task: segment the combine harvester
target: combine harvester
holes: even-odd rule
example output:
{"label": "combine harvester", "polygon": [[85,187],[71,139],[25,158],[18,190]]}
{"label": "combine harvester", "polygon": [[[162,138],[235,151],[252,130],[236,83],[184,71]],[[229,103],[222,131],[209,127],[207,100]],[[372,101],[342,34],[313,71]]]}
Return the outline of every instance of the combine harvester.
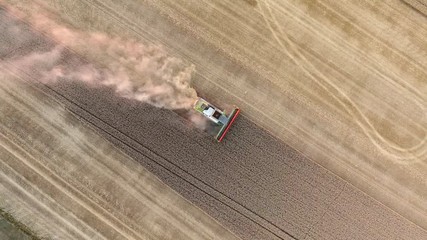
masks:
{"label": "combine harvester", "polygon": [[224,137],[235,120],[240,112],[240,108],[234,107],[233,111],[227,116],[224,111],[222,111],[208,102],[202,98],[198,98],[194,105],[194,109],[198,112],[202,114],[213,122],[217,125],[220,126],[220,130],[218,132],[215,137],[218,142],[221,142]]}

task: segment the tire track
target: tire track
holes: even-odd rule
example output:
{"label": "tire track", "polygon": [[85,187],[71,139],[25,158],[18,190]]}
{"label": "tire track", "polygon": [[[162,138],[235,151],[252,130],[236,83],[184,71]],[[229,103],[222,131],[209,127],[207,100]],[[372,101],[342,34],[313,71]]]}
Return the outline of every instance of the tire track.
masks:
{"label": "tire track", "polygon": [[[421,110],[426,109],[425,103],[427,98],[422,93],[404,81],[398,81],[400,78],[393,72],[394,80],[365,62],[360,61],[359,59],[363,59],[370,63],[377,62],[377,60],[370,57],[352,45],[347,43],[347,41],[340,36],[334,33],[334,32],[315,21],[311,21],[309,25],[308,20],[303,20],[294,14],[294,13],[305,14],[299,9],[287,3],[288,7],[292,8],[292,12],[287,11],[277,3],[273,1],[273,2],[281,11],[294,19],[309,29],[318,36],[320,36],[329,43],[344,52],[347,50],[337,43],[338,42],[342,43],[349,49],[351,49],[352,53],[359,56],[353,60],[372,71],[376,75],[385,80],[394,86],[413,95],[417,98],[414,102]],[[386,43],[379,41],[377,41],[393,52],[395,52],[403,58],[414,64],[427,75],[427,71],[417,62],[412,61],[408,56],[402,54],[391,47]],[[330,11],[339,16],[346,21],[350,22],[350,19],[321,2],[318,3]],[[355,24],[352,24],[355,28],[371,37],[373,40],[377,40],[374,35]],[[333,39],[336,39],[340,41],[332,41],[329,36],[333,36]],[[427,130],[426,126],[421,126],[426,130]],[[278,24],[276,28],[280,28]]]}
{"label": "tire track", "polygon": [[[375,146],[385,154],[392,157],[397,162],[403,164],[407,164],[421,162],[425,160],[424,158],[427,151],[427,136],[415,146],[408,148],[402,148],[389,141],[379,134],[364,114],[359,110],[355,104],[347,95],[331,82],[307,60],[291,42],[281,29],[266,0],[263,2],[273,23],[279,34],[286,40],[285,42],[281,41],[266,15],[263,8],[260,3],[259,5],[264,17],[265,21],[272,33],[278,43],[293,61],[302,68],[301,69],[333,97],[338,102],[344,107],[349,114],[355,118],[357,123]],[[286,49],[289,49],[293,52],[290,52]],[[308,69],[304,66],[307,66],[311,69]],[[384,144],[388,144],[385,147]]]}

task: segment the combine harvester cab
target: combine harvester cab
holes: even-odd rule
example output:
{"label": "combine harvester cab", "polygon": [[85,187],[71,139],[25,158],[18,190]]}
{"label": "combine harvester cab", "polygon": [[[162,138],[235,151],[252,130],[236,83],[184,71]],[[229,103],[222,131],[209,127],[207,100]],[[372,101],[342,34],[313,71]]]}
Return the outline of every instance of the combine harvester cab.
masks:
{"label": "combine harvester cab", "polygon": [[194,109],[198,112],[202,114],[216,124],[221,127],[215,137],[218,142],[221,142],[224,137],[235,120],[240,112],[240,108],[234,107],[233,111],[228,116],[222,111],[218,108],[214,106],[202,98],[200,98],[195,102],[194,107]]}

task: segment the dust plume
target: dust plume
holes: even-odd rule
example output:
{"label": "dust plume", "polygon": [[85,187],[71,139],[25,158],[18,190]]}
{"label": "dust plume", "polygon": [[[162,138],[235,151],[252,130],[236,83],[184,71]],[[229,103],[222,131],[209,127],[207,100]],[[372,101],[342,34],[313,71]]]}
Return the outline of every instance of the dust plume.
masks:
{"label": "dust plume", "polygon": [[[134,40],[123,39],[118,37],[111,37],[101,32],[84,32],[65,25],[53,14],[49,13],[36,4],[30,13],[21,11],[15,8],[7,7],[6,14],[2,14],[1,21],[5,23],[0,27],[5,36],[12,36],[10,43],[18,39],[24,44],[30,45],[34,34],[28,34],[27,25],[22,22],[29,23],[31,31],[51,40],[50,48],[35,48],[17,56],[9,57],[1,56],[0,64],[7,62],[8,68],[29,75],[33,79],[46,84],[50,84],[60,81],[81,81],[93,87],[107,86],[114,89],[118,96],[135,100],[150,104],[154,106],[174,110],[190,110],[197,97],[197,92],[191,86],[191,79],[195,69],[194,65],[186,64],[180,59],[169,55],[162,46],[145,44]],[[187,118],[202,129],[206,127],[206,121],[189,111]],[[90,63],[96,61],[96,65]]]}
{"label": "dust plume", "polygon": [[[112,38],[102,33],[87,33],[61,25],[46,13],[38,13],[31,15],[24,14],[14,9],[10,12],[30,23],[37,32],[41,32],[57,44],[52,49],[32,52],[10,62],[15,66],[33,73],[38,71],[42,82],[54,82],[62,79],[69,80],[83,81],[91,85],[102,85],[112,87],[120,96],[148,103],[158,107],[170,109],[189,109],[197,96],[196,92],[190,85],[192,73],[196,70],[193,65],[185,65],[180,59],[169,56],[165,50],[159,46],[146,45],[139,42],[117,38]],[[69,49],[76,49],[92,54],[103,66],[95,66],[88,63],[84,64],[68,63],[64,59],[69,53]]]}
{"label": "dust plume", "polygon": [[80,59],[72,54],[64,45],[58,45],[47,51],[33,52],[21,57],[9,60],[8,62],[16,71],[20,71],[45,84],[54,83],[58,81],[81,81],[91,86],[103,86],[112,87],[119,96],[151,104],[155,106],[173,110],[180,109],[190,109],[192,105],[197,97],[196,91],[190,85],[191,76],[194,71],[194,66],[181,67],[180,62],[174,58],[167,57],[161,48],[154,48],[141,57],[118,58],[117,61],[110,62],[106,67],[102,67],[96,66],[90,63],[82,63]]}
{"label": "dust plume", "polygon": [[[100,32],[84,32],[65,25],[53,14],[47,12],[36,6],[32,13],[24,12],[8,6],[6,11],[9,18],[3,17],[2,21],[9,21],[9,24],[3,25],[1,30],[16,39],[34,38],[31,34],[26,33],[21,29],[27,25],[21,22],[27,22],[34,33],[41,34],[50,39],[51,46],[47,49],[34,49],[24,54],[7,58],[2,57],[1,64],[7,61],[8,67],[29,75],[34,79],[46,84],[50,84],[59,81],[81,81],[93,87],[105,86],[113,88],[118,96],[135,100],[150,104],[154,106],[174,110],[190,110],[197,97],[197,92],[191,86],[191,79],[195,69],[194,65],[185,63],[180,59],[169,55],[165,49],[158,45],[145,44],[139,41],[125,39],[118,37],[112,37]],[[195,122],[197,126],[203,128],[205,121],[190,114],[189,120]]]}

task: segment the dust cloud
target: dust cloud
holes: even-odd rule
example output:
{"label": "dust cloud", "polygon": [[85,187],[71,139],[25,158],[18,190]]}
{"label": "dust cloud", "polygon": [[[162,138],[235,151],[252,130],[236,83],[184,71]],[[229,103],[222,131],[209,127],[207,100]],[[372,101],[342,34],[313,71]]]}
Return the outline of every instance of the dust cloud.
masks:
{"label": "dust cloud", "polygon": [[[56,15],[43,10],[42,6],[29,13],[10,7],[6,7],[7,18],[3,17],[2,22],[9,22],[3,25],[1,30],[21,41],[34,37],[22,29],[25,21],[31,30],[46,37],[51,40],[51,47],[47,49],[34,49],[24,54],[7,59],[8,67],[29,75],[33,79],[45,84],[51,84],[60,81],[81,81],[92,87],[100,87],[104,86],[113,88],[118,96],[143,102],[158,107],[173,110],[187,110],[187,119],[195,123],[196,127],[204,129],[207,125],[206,121],[190,110],[197,97],[195,89],[191,87],[191,80],[195,70],[195,65],[186,64],[180,59],[169,55],[165,49],[158,45],[151,45],[132,40],[109,36],[99,32],[87,32],[79,30],[61,23]],[[76,48],[78,53],[83,52],[85,57],[90,56],[92,58],[81,58],[75,52]],[[2,56],[1,65],[6,60]],[[90,62],[97,62],[96,66]]]}

